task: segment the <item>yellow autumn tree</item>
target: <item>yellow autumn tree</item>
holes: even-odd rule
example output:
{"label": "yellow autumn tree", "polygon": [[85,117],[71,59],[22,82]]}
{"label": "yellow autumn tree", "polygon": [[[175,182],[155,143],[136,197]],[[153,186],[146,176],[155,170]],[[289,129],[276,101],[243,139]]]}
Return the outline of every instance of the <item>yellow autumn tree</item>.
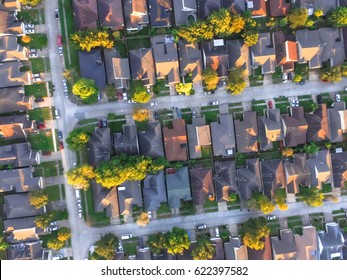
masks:
{"label": "yellow autumn tree", "polygon": [[136,219],[136,224],[139,226],[144,227],[148,225],[149,224],[149,220],[148,213],[144,212],[142,212],[139,216],[137,220]]}
{"label": "yellow autumn tree", "polygon": [[21,37],[21,41],[24,43],[26,43],[26,44],[31,42],[31,37],[27,35],[25,35]]}
{"label": "yellow autumn tree", "polygon": [[176,84],[175,88],[178,94],[182,94],[189,95],[193,92],[193,85],[192,83],[188,83],[182,84],[184,83],[178,83],[180,84]]}
{"label": "yellow autumn tree", "polygon": [[139,103],[147,103],[149,102],[151,98],[151,94],[147,93],[146,90],[137,90],[134,94],[132,98],[133,101]]}
{"label": "yellow autumn tree", "polygon": [[71,35],[71,38],[73,42],[77,45],[78,45],[81,50],[91,51],[92,48],[102,47],[108,49],[113,47],[114,46],[114,42],[109,34],[106,30],[90,30],[86,31],[83,31],[77,32]]}
{"label": "yellow autumn tree", "polygon": [[258,218],[252,218],[250,219],[244,224],[245,234],[243,238],[244,245],[252,249],[258,250],[262,250],[263,249],[265,245],[263,241],[262,242],[262,238],[267,236],[270,234],[270,230],[264,217],[260,217]]}
{"label": "yellow autumn tree", "polygon": [[82,165],[75,168],[69,170],[66,175],[67,175],[67,180],[68,184],[72,185],[74,188],[79,189],[87,190],[89,188],[90,184],[90,180],[94,179],[95,177],[94,167],[87,165]]}
{"label": "yellow autumn tree", "polygon": [[284,157],[292,157],[294,153],[294,150],[292,148],[288,147],[287,146],[284,150],[283,148],[282,155]]}
{"label": "yellow autumn tree", "polygon": [[284,211],[288,210],[288,205],[286,203],[286,193],[285,189],[276,189],[274,195],[275,201],[279,209],[279,210]]}
{"label": "yellow autumn tree", "polygon": [[138,122],[142,122],[148,120],[149,120],[150,116],[150,111],[146,109],[136,109],[133,113],[133,119]]}

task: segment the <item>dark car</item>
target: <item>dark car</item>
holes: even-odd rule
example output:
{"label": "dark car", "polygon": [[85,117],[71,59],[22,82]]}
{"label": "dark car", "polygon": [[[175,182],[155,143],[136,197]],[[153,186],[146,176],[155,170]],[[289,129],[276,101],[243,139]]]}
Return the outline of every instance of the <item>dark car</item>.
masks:
{"label": "dark car", "polygon": [[102,122],[102,127],[107,127],[108,126],[107,119],[103,119]]}
{"label": "dark car", "polygon": [[61,150],[64,149],[64,145],[62,141],[59,141],[59,147]]}
{"label": "dark car", "polygon": [[41,97],[37,97],[37,99],[36,97],[34,101],[37,103],[43,102],[44,100],[45,99]]}
{"label": "dark car", "polygon": [[57,9],[55,9],[54,13],[55,11],[55,19],[59,20],[59,10]]}
{"label": "dark car", "polygon": [[101,128],[102,128],[103,124],[102,125],[102,120],[98,120],[98,127]]}
{"label": "dark car", "polygon": [[154,114],[155,119],[158,120],[159,119],[159,115],[156,111]]}
{"label": "dark car", "polygon": [[317,95],[317,102],[318,104],[322,104],[322,97],[319,93],[319,95]]}
{"label": "dark car", "polygon": [[273,105],[272,101],[268,101],[269,110],[270,109],[274,108],[273,107]]}
{"label": "dark car", "polygon": [[61,139],[63,138],[62,132],[60,131],[58,131],[58,138]]}
{"label": "dark car", "polygon": [[305,85],[305,80],[303,80],[298,83],[300,85]]}

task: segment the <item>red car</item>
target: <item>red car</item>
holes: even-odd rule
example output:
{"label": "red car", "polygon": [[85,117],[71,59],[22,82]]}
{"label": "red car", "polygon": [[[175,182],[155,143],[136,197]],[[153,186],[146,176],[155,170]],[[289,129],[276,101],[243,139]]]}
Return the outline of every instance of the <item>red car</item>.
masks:
{"label": "red car", "polygon": [[123,99],[122,92],[117,92],[118,101],[124,100]]}
{"label": "red car", "polygon": [[62,37],[63,36],[59,35],[57,37],[57,44],[58,46],[62,46]]}
{"label": "red car", "polygon": [[45,125],[44,122],[37,122],[37,129],[45,129]]}
{"label": "red car", "polygon": [[59,143],[59,147],[61,150],[64,149],[64,145],[63,142],[60,141]]}
{"label": "red car", "polygon": [[273,105],[272,101],[268,101],[269,110],[270,109],[274,108],[273,107]]}

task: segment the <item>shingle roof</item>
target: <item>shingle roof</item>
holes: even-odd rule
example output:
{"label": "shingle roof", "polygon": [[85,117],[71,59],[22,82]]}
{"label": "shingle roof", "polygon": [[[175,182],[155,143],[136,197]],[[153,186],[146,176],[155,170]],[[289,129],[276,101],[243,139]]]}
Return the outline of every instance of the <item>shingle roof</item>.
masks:
{"label": "shingle roof", "polygon": [[310,183],[310,187],[315,187],[320,189],[322,188],[322,184],[331,182],[331,171],[332,167],[330,154],[329,150],[322,150],[315,154],[310,154],[307,163],[311,173]]}
{"label": "shingle roof", "polygon": [[191,184],[193,199],[193,204],[196,205],[201,205],[205,204],[206,200],[212,197],[215,199],[215,194],[213,181],[212,174],[212,170],[213,169],[209,168],[199,167],[201,168],[194,168],[190,169],[190,176]]}
{"label": "shingle roof", "polygon": [[122,132],[116,133],[114,133],[114,141],[116,155],[117,154],[125,153],[129,155],[138,155],[139,153],[139,149],[138,138],[137,129],[136,125],[123,125],[123,134]]}
{"label": "shingle roof", "polygon": [[[265,0],[246,0],[246,4],[247,10],[250,10],[253,17],[264,17],[267,15],[266,8],[266,4]],[[253,4],[247,4],[251,2]]]}
{"label": "shingle roof", "polygon": [[39,189],[40,186],[42,186],[42,177],[33,177],[32,173],[31,168],[27,167],[27,168],[16,169],[10,170],[0,170],[0,192],[14,191],[18,193],[21,192],[25,192]]}
{"label": "shingle roof", "polygon": [[328,119],[329,127],[330,141],[333,143],[338,142],[342,142],[343,138],[343,133],[347,133],[347,112],[344,101],[340,101],[342,102],[336,102],[334,103],[334,107],[328,109]]}
{"label": "shingle roof", "polygon": [[193,118],[192,124],[187,124],[187,133],[188,137],[189,149],[190,158],[192,159],[201,158],[202,154],[202,147],[204,146],[211,145],[211,136],[210,129],[208,125],[206,125],[205,117],[203,116],[201,117]]}
{"label": "shingle roof", "polygon": [[160,122],[151,122],[153,123],[149,123],[147,129],[144,131],[138,131],[140,148],[141,155],[148,156],[152,158],[155,158],[164,157],[164,152],[163,139],[161,126]]}
{"label": "shingle roof", "polygon": [[128,58],[121,58],[120,53],[115,49],[105,49],[104,52],[106,70],[107,82],[109,84],[114,84],[117,89],[126,88],[128,88],[128,79],[129,81],[131,77],[130,74],[130,69],[129,62]]}
{"label": "shingle roof", "polygon": [[196,0],[173,0],[174,15],[175,23],[176,26],[188,24],[188,17],[191,16],[195,18],[196,18],[197,9],[197,5]]}
{"label": "shingle roof", "polygon": [[73,0],[74,24],[76,30],[79,31],[79,30],[96,29],[97,27],[97,22],[98,18],[97,9],[97,5],[96,0]]}
{"label": "shingle roof", "polygon": [[42,251],[42,244],[41,246],[42,241],[35,241],[37,242],[22,243],[18,244],[14,244],[9,247],[7,251],[8,253],[7,255],[9,260],[38,260],[42,259],[43,252]]}
{"label": "shingle roof", "polygon": [[295,36],[294,36],[290,34],[286,34],[282,31],[278,31],[273,33],[273,37],[275,48],[276,57],[276,61],[277,65],[282,66],[284,72],[293,71],[294,69],[294,62],[298,62],[298,52],[297,45],[295,40]]}
{"label": "shingle roof", "polygon": [[149,20],[147,8],[147,0],[123,0],[124,16],[125,16],[126,28],[129,30],[137,30],[142,28],[142,26],[146,26],[149,22]]}
{"label": "shingle roof", "polygon": [[19,88],[21,87],[12,87],[8,88],[4,88],[0,89],[0,114],[8,113],[13,112],[24,111],[28,110],[32,108],[32,104],[29,96],[26,96],[22,93],[18,93]]}
{"label": "shingle roof", "polygon": [[101,186],[103,185],[97,184],[93,179],[92,183],[93,199],[95,212],[104,212],[106,209],[106,216],[113,218],[119,217],[119,213],[118,196],[117,187],[113,187],[112,189],[105,188]]}
{"label": "shingle roof", "polygon": [[332,186],[335,188],[343,188],[345,187],[345,183],[347,180],[347,152],[343,152],[341,153],[333,153],[331,154],[332,168],[333,178],[332,182]]}
{"label": "shingle roof", "polygon": [[291,107],[291,115],[283,114],[282,117],[283,126],[284,142],[285,147],[294,147],[301,144],[305,144],[307,142],[306,137],[308,126],[307,122],[304,116],[304,112],[303,107]]}
{"label": "shingle roof", "polygon": [[250,51],[248,45],[245,44],[243,40],[239,39],[241,40],[232,40],[226,41],[226,46],[229,58],[229,67],[231,68],[235,67],[244,70],[244,75],[247,76],[251,74]]}
{"label": "shingle roof", "polygon": [[198,2],[197,0],[198,14],[198,18],[201,19],[206,19],[213,11],[217,11],[221,9],[221,0],[199,0]]}
{"label": "shingle roof", "polygon": [[270,236],[268,236],[266,237],[261,239],[265,244],[265,245],[264,249],[260,250],[251,249],[248,247],[247,246],[248,252],[248,259],[251,260],[272,260],[272,253],[270,240]]}
{"label": "shingle roof", "polygon": [[316,110],[312,113],[305,113],[305,118],[308,124],[307,137],[308,142],[317,142],[327,140],[330,138],[328,121],[327,110],[327,105],[325,104],[320,104],[317,110]]}
{"label": "shingle roof", "polygon": [[252,46],[251,45],[252,59],[252,64],[253,68],[255,68],[261,66],[262,68],[262,73],[265,74],[271,73],[275,72],[276,64],[276,60],[274,44],[273,45],[271,34],[269,33],[260,33],[259,36],[258,43]]}
{"label": "shingle roof", "polygon": [[310,171],[307,165],[307,161],[306,154],[294,154],[292,162],[288,162],[284,164],[284,168],[286,176],[287,192],[291,194],[295,194],[299,192],[299,186],[309,186],[310,182]]}
{"label": "shingle roof", "polygon": [[343,259],[342,250],[345,245],[344,244],[344,238],[342,234],[338,223],[332,222],[333,223],[328,223],[324,226],[326,226],[326,231],[318,231],[318,245],[320,257],[320,260]]}
{"label": "shingle roof", "polygon": [[21,72],[20,69],[23,65],[20,61],[16,61],[12,62],[0,63],[0,89],[2,88],[11,87],[15,87],[20,86],[24,84],[28,84],[30,80],[29,76],[29,72]]}
{"label": "shingle roof", "polygon": [[234,11],[241,14],[242,13],[246,10],[246,7],[245,0],[222,0],[222,4],[223,8],[226,8],[232,11]]}
{"label": "shingle roof", "polygon": [[271,239],[273,254],[274,261],[275,260],[296,260],[297,258],[297,254],[295,242],[293,232],[291,229],[283,229],[281,230],[280,231],[280,239],[276,236],[272,236]]}
{"label": "shingle roof", "polygon": [[143,186],[144,208],[145,211],[155,211],[159,208],[161,203],[167,201],[165,184],[164,177],[164,173],[165,172],[161,171],[156,174],[152,175],[147,175],[143,182]]}
{"label": "shingle roof", "polygon": [[152,27],[170,27],[172,24],[172,4],[171,0],[148,0],[149,11],[150,17],[150,23]]}
{"label": "shingle roof", "polygon": [[323,51],[321,60],[324,62],[325,61],[329,61],[331,62],[331,66],[338,66],[343,64],[345,57],[344,48],[344,44],[341,37],[342,37],[339,29],[337,28],[332,28],[328,27],[330,28],[321,28],[318,30],[320,38],[324,47],[323,46]]}
{"label": "shingle roof", "polygon": [[30,145],[27,141],[26,143],[11,144],[11,145],[4,146],[0,146],[0,166],[3,165],[11,165],[16,168],[19,167],[25,167],[34,165],[39,164],[39,155],[37,151],[32,151]]}
{"label": "shingle roof", "polygon": [[280,110],[278,109],[268,109],[264,117],[258,117],[258,123],[260,142],[260,146],[261,150],[272,150],[273,148],[273,142],[282,140],[283,139],[283,135],[281,123],[281,119]]}
{"label": "shingle roof", "polygon": [[179,169],[166,169],[166,181],[168,200],[169,206],[174,209],[179,208],[181,204],[181,200],[187,201],[192,199],[190,185],[189,180],[188,167],[183,167]]}
{"label": "shingle roof", "polygon": [[119,206],[120,215],[128,215],[132,213],[132,209],[135,204],[139,207],[143,207],[142,196],[140,181],[127,181],[121,185],[117,187],[118,192]]}
{"label": "shingle roof", "polygon": [[88,158],[88,163],[94,166],[98,165],[102,161],[110,159],[110,157],[112,150],[111,140],[110,129],[108,128],[96,128],[87,145],[88,146],[88,150],[87,154]]}
{"label": "shingle roof", "polygon": [[308,62],[309,68],[311,69],[318,68],[322,66],[322,62],[323,44],[321,41],[318,30],[310,30],[304,29],[306,30],[296,30],[296,39],[298,47],[298,55],[299,63],[304,63]]}
{"label": "shingle roof", "polygon": [[236,168],[235,161],[215,161],[215,174],[213,178],[215,186],[216,194],[216,201],[220,202],[221,201],[229,201],[229,194],[234,193],[238,194],[239,190],[237,185]]}
{"label": "shingle roof", "polygon": [[247,111],[243,113],[243,121],[238,120],[234,120],[235,126],[235,130],[237,146],[237,150],[241,153],[256,152],[258,151],[258,130],[256,112]]}
{"label": "shingle roof", "polygon": [[[223,38],[218,40],[202,41],[202,47],[205,59],[205,68],[209,67],[217,71],[219,77],[227,77],[229,68],[229,58],[225,44]],[[223,44],[218,44],[222,42],[223,39]]]}
{"label": "shingle roof", "polygon": [[7,219],[18,218],[37,216],[42,215],[44,212],[43,208],[37,209],[29,203],[29,193],[22,193],[18,194],[14,194],[6,195],[4,197],[5,202],[4,205],[4,212]]}
{"label": "shingle roof", "polygon": [[313,226],[306,226],[302,228],[303,232],[301,236],[296,234],[294,235],[296,247],[297,255],[297,260],[316,260],[318,259],[317,250],[317,235],[316,228]]}
{"label": "shingle roof", "polygon": [[246,167],[237,170],[237,178],[239,189],[240,194],[240,198],[243,200],[249,200],[255,192],[261,192],[263,188],[262,186],[261,177],[261,172],[259,159],[247,159],[246,162]]}
{"label": "shingle roof", "polygon": [[0,34],[15,34],[15,35],[24,33],[23,32],[22,25],[22,23],[18,21],[14,11],[9,11],[1,10],[0,8]]}
{"label": "shingle roof", "polygon": [[248,257],[247,246],[243,245],[240,237],[229,237],[229,241],[224,243],[225,259],[228,260],[248,260]]}
{"label": "shingle roof", "polygon": [[142,81],[144,85],[153,85],[155,82],[155,72],[153,54],[151,49],[148,49],[143,48],[135,50],[131,50],[129,51],[129,55],[131,70],[131,75],[132,79],[136,80],[140,80]]}
{"label": "shingle roof", "polygon": [[286,183],[284,173],[283,163],[282,160],[265,160],[261,162],[263,187],[265,189],[263,190],[264,194],[265,195],[271,198],[274,194],[274,191],[279,188],[284,188],[286,187]]}
{"label": "shingle roof", "polygon": [[185,123],[185,119],[173,119],[172,124],[173,128],[171,129],[164,127],[163,129],[164,145],[166,158],[170,161],[187,161],[187,137]]}
{"label": "shingle roof", "polygon": [[286,16],[288,12],[288,11],[290,8],[290,3],[286,2],[286,0],[269,0],[269,5],[271,18],[272,17],[281,16],[279,17]]}
{"label": "shingle roof", "polygon": [[124,22],[123,13],[122,0],[98,0],[98,8],[99,18],[101,26],[108,27],[109,27],[114,30],[120,30],[124,28]]}
{"label": "shingle roof", "polygon": [[22,46],[17,43],[17,37],[15,36],[4,36],[0,37],[0,62],[9,61],[23,60],[27,60],[29,58],[27,57],[28,53],[27,48]]}

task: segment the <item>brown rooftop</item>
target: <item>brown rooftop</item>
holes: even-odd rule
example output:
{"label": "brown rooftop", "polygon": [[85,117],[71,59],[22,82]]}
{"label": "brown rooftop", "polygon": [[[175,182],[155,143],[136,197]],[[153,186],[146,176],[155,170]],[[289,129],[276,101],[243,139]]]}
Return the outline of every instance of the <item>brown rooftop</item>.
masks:
{"label": "brown rooftop", "polygon": [[173,128],[171,129],[167,127],[163,128],[164,143],[166,158],[170,161],[187,161],[187,137],[185,123],[185,119],[176,119],[172,121]]}

